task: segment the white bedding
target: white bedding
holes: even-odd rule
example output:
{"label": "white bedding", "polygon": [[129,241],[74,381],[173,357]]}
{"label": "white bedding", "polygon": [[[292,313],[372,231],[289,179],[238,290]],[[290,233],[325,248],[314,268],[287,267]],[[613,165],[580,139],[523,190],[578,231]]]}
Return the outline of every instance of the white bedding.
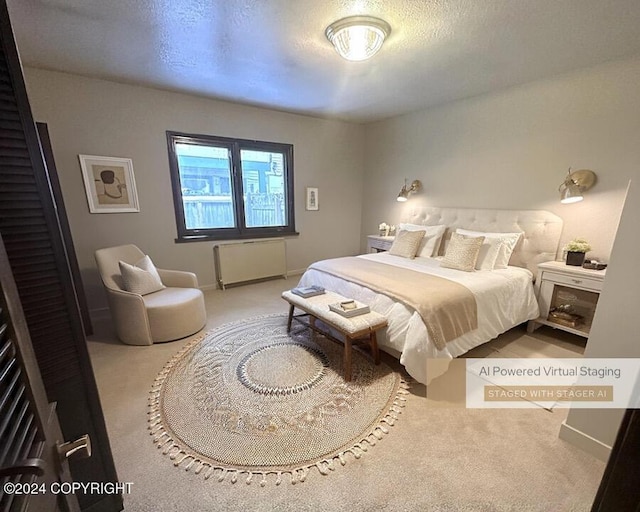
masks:
{"label": "white bedding", "polygon": [[412,260],[383,252],[375,254],[366,254],[359,257],[435,275],[446,278],[466,286],[475,295],[478,311],[478,328],[449,342],[443,350],[438,350],[429,339],[427,329],[420,316],[415,310],[389,297],[362,286],[313,269],[307,269],[300,281],[300,286],[319,285],[346,297],[352,298],[367,304],[374,310],[386,316],[389,322],[386,332],[380,333],[378,340],[379,346],[397,357],[412,377],[419,382],[427,384],[435,375],[427,375],[427,359],[432,358],[452,359],[494,338],[500,334],[519,324],[538,317],[539,311],[532,284],[532,273],[524,268],[510,266],[506,269],[465,272],[441,267],[439,258],[417,258]]}

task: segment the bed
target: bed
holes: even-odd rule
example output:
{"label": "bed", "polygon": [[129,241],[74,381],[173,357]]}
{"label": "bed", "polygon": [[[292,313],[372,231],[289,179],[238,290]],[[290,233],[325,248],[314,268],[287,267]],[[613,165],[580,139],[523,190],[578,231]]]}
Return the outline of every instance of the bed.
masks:
{"label": "bed", "polygon": [[[329,260],[311,265],[301,277],[300,286],[320,285],[326,289],[367,304],[374,310],[386,316],[389,322],[387,329],[378,336],[380,348],[398,358],[409,374],[417,381],[426,384],[437,375],[427,373],[427,359],[432,358],[453,359],[522,323],[537,317],[540,311],[532,288],[538,263],[555,259],[562,228],[562,219],[549,212],[538,210],[501,210],[423,207],[414,209],[404,220],[407,224],[426,226],[447,225],[446,230],[432,256],[412,259],[388,253],[366,254],[350,259],[349,264],[358,264],[375,269],[388,269],[392,275],[401,275],[413,270],[414,282],[419,282],[423,279],[442,279],[460,285],[473,295],[477,309],[477,325],[443,344],[428,321],[420,304],[398,297],[397,293],[381,289],[379,284],[368,284],[358,273],[357,278],[330,271]],[[459,228],[480,232],[503,233],[522,232],[505,268],[468,272],[442,267],[441,262],[450,242],[451,235]]]}

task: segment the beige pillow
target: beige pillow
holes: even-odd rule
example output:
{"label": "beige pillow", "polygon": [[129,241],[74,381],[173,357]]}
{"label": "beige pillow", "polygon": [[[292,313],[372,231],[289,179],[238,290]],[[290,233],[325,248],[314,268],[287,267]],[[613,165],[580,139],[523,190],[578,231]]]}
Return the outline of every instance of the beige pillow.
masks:
{"label": "beige pillow", "polygon": [[[502,239],[498,238],[485,237],[484,241],[479,252],[475,267],[476,270],[492,270],[495,268],[495,264],[502,248],[503,243]],[[463,230],[458,229],[456,232],[466,237],[471,237],[484,236],[480,233],[475,233],[471,234]]]}
{"label": "beige pillow", "polygon": [[474,271],[480,250],[484,241],[484,237],[466,237],[458,233],[453,233],[449,242],[446,253],[441,263],[442,267],[455,269],[469,272]]}
{"label": "beige pillow", "polygon": [[151,260],[149,256],[145,256],[133,266],[123,261],[119,261],[119,266],[123,281],[125,290],[140,295],[144,295],[158,291],[165,288],[158,273],[156,268]]}
{"label": "beige pillow", "polygon": [[446,230],[447,225],[440,225],[428,226],[405,223],[401,223],[399,226],[399,230],[416,231],[424,230],[425,234],[417,251],[416,256],[421,257],[432,257],[437,256],[443,234]]}
{"label": "beige pillow", "polygon": [[425,234],[425,230],[417,231],[412,231],[400,230],[396,235],[392,245],[389,251],[389,254],[413,259],[415,257],[421,241]]}

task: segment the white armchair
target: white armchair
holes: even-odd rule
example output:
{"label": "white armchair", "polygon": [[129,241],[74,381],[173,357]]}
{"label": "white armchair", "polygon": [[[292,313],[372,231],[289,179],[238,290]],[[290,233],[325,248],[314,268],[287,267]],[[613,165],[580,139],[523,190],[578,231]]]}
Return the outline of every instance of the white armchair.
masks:
{"label": "white armchair", "polygon": [[107,294],[108,302],[118,338],[124,343],[132,345],[150,345],[154,343],[176,340],[190,335],[202,329],[206,323],[206,314],[203,292],[197,288],[197,278],[194,273],[180,271],[157,269],[161,279],[166,288],[146,295],[140,295],[125,290],[119,266],[119,260],[133,265],[146,255],[135,245],[124,245],[96,250],[95,255],[98,269]]}

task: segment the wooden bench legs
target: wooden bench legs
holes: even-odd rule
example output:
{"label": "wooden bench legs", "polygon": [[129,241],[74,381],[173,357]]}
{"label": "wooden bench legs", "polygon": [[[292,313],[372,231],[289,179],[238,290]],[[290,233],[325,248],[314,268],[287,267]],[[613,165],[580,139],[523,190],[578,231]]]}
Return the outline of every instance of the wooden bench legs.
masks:
{"label": "wooden bench legs", "polygon": [[287,328],[287,333],[289,333],[291,329],[293,317],[294,310],[295,306],[292,304],[290,304],[288,317]]}
{"label": "wooden bench legs", "polygon": [[[359,344],[368,343],[372,357],[376,365],[380,364],[380,357],[377,340],[376,330],[371,329],[367,337],[361,338],[353,338],[341,331],[344,337],[344,351],[343,362],[344,380],[348,382],[351,381],[352,369],[352,345]],[[315,326],[317,318],[313,315],[305,312],[309,317],[309,326],[313,337],[319,329]],[[293,315],[295,307],[293,304],[290,304],[287,325],[287,332],[290,332],[294,315]],[[339,342],[341,341],[323,331],[323,335],[334,341]]]}
{"label": "wooden bench legs", "polygon": [[380,365],[380,357],[378,348],[376,330],[371,330],[367,338],[363,338],[353,339],[345,334],[344,351],[344,377],[345,381],[351,381],[351,360],[352,346],[355,344],[361,344],[368,343],[371,355],[376,365]]}

